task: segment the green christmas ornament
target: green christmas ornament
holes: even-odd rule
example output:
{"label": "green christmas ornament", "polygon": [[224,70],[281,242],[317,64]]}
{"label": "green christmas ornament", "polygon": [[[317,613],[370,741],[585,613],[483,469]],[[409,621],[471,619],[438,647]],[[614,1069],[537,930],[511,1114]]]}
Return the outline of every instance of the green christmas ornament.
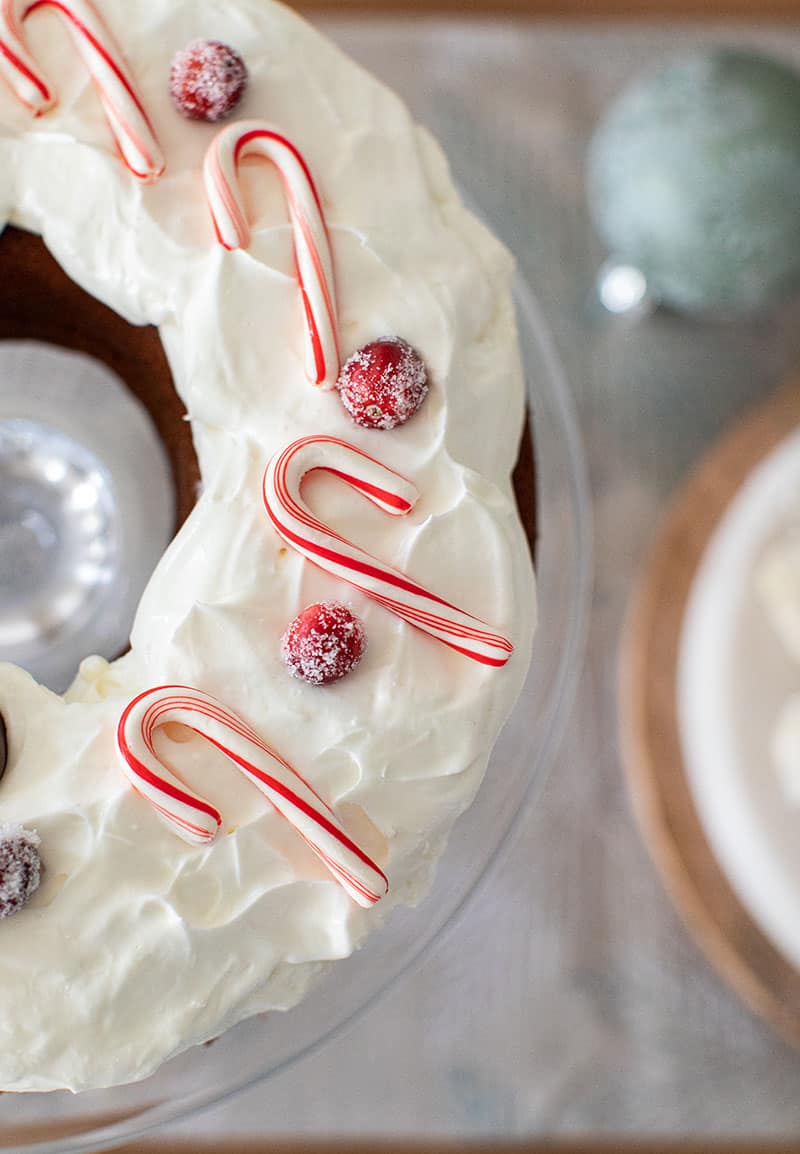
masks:
{"label": "green christmas ornament", "polygon": [[615,260],[643,274],[651,296],[681,310],[744,311],[800,290],[800,73],[786,65],[754,53],[730,49],[713,49],[681,58],[634,83],[614,104],[594,134],[589,157],[588,190],[590,209],[597,229]]}

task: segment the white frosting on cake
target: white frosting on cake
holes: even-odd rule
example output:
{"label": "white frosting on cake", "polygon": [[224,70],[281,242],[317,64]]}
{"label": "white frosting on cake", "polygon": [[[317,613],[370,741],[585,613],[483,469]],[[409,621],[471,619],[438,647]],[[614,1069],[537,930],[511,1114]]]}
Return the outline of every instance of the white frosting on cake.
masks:
{"label": "white frosting on cake", "polygon": [[[38,830],[45,873],[31,905],[0,924],[0,1087],[16,1090],[98,1087],[145,1077],[171,1055],[258,1011],[295,1005],[323,963],[348,956],[397,903],[417,902],[426,891],[450,826],[478,789],[493,742],[525,679],[535,610],[531,565],[507,476],[517,454],[524,400],[509,283],[513,264],[506,250],[460,206],[439,148],[392,95],[290,11],[267,0],[103,0],[102,11],[126,54],[168,161],[165,177],[150,187],[133,179],[116,154],[102,109],[61,20],[46,8],[25,22],[32,51],[59,89],[59,107],[37,120],[0,90],[0,215],[38,233],[74,280],[134,322],[159,324],[177,388],[189,411],[204,482],[202,497],[152,577],[135,621],[131,652],[112,665],[90,657],[63,701],[11,666],[0,666],[0,709],[9,723],[9,764],[0,786],[0,819]],[[375,337],[397,333],[421,350],[430,369],[431,395],[411,423],[388,434],[353,425],[334,393],[315,390],[305,378],[302,322],[285,204],[277,174],[263,163],[245,171],[254,237],[249,251],[225,252],[214,239],[202,183],[202,159],[216,128],[182,119],[166,91],[170,58],[191,38],[209,36],[234,45],[247,61],[251,83],[238,115],[268,118],[303,151],[321,192],[333,245],[343,356]],[[304,774],[390,876],[390,895],[370,911],[358,908],[263,797],[201,738],[177,743],[183,732],[157,736],[158,750],[181,777],[221,809],[226,824],[210,848],[189,847],[130,786],[120,769],[114,734],[122,707],[139,691],[164,682],[198,686],[234,709]],[[414,481],[423,496],[411,516],[390,519],[331,477],[311,477],[304,494],[316,512],[353,540],[510,636],[517,649],[505,669],[488,669],[448,649],[305,562],[275,535],[261,505],[261,477],[268,458],[297,436],[318,432],[342,436]],[[279,636],[301,607],[332,596],[350,603],[365,622],[370,646],[358,670],[329,688],[317,689],[290,678],[279,657]]]}

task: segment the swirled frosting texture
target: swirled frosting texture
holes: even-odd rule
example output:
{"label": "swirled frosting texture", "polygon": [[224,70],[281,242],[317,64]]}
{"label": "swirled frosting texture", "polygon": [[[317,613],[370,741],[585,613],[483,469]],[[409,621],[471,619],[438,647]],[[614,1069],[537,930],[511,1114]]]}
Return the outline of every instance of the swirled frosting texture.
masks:
{"label": "swirled frosting texture", "polygon": [[[0,1087],[17,1090],[98,1087],[145,1077],[168,1057],[252,1013],[296,1004],[321,964],[349,955],[397,902],[415,902],[425,893],[448,829],[478,789],[493,741],[516,697],[527,669],[534,614],[533,578],[507,475],[517,452],[524,402],[505,249],[458,203],[441,151],[394,96],[287,9],[266,0],[103,0],[103,13],[126,53],[167,157],[167,174],[152,187],[134,182],[116,154],[99,102],[57,17],[43,9],[26,22],[34,54],[58,84],[60,106],[37,121],[0,90],[0,212],[5,220],[40,233],[72,278],[135,323],[157,323],[190,418],[203,475],[203,496],[152,576],[134,624],[131,652],[112,665],[90,657],[63,700],[14,667],[0,665],[0,710],[9,721],[9,764],[0,789],[0,819],[38,829],[46,871],[31,906],[0,925]],[[424,352],[433,385],[427,403],[409,424],[387,435],[354,427],[334,394],[313,389],[305,379],[303,333],[286,208],[277,175],[263,163],[243,171],[253,228],[250,250],[227,253],[214,241],[200,170],[214,127],[182,120],[168,99],[167,78],[172,53],[197,36],[220,38],[242,52],[251,73],[242,115],[267,117],[302,149],[319,186],[331,233],[343,355],[381,335],[398,334]],[[189,848],[131,788],[119,769],[113,736],[120,711],[134,693],[164,682],[194,685],[220,698],[266,737],[353,825],[353,832],[390,875],[391,895],[370,912],[356,906],[264,798],[203,741],[172,730],[158,736],[160,753],[184,779],[221,809],[226,826],[210,848]],[[414,480],[423,497],[409,518],[389,519],[331,477],[310,477],[304,492],[313,510],[337,530],[510,636],[517,649],[504,670],[487,670],[419,633],[289,551],[268,525],[259,494],[264,463],[291,439],[317,431],[342,436]],[[279,637],[299,608],[333,596],[348,601],[365,622],[371,644],[357,672],[323,691],[290,679],[279,658]]]}

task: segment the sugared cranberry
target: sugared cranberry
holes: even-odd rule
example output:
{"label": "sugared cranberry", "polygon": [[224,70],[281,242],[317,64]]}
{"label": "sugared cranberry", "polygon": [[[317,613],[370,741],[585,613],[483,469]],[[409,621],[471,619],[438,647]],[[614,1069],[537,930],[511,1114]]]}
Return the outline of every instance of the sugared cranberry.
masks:
{"label": "sugared cranberry", "polygon": [[336,602],[325,602],[309,606],[292,621],[281,641],[281,655],[292,675],[314,685],[325,685],[342,677],[358,666],[366,647],[366,635],[361,621],[343,604]]}
{"label": "sugared cranberry", "polygon": [[211,121],[220,120],[232,112],[242,99],[247,83],[247,69],[239,53],[220,41],[196,39],[174,55],[170,71],[170,92],[177,107],[187,118]]}
{"label": "sugared cranberry", "polygon": [[17,825],[0,825],[0,919],[13,915],[21,909],[39,886],[41,870],[39,850],[40,840],[37,834]]}
{"label": "sugared cranberry", "polygon": [[338,386],[343,404],[356,423],[368,428],[391,429],[408,421],[417,411],[428,393],[426,365],[414,348],[401,338],[389,337],[368,344],[351,356],[341,370]]}

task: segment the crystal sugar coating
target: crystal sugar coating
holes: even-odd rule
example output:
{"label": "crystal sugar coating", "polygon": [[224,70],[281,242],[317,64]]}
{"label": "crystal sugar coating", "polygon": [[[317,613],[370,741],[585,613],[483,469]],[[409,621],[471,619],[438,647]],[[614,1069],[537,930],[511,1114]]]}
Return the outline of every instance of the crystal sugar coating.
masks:
{"label": "crystal sugar coating", "polygon": [[424,361],[411,345],[398,337],[389,337],[367,344],[352,355],[343,367],[339,379],[338,386],[343,404],[355,422],[364,427],[389,430],[405,423],[417,412],[428,394],[427,371]]}
{"label": "crystal sugar coating", "polygon": [[362,623],[345,604],[334,601],[310,605],[292,621],[281,641],[281,655],[292,675],[313,685],[325,685],[337,680],[353,670],[360,662],[366,648],[366,636]]}
{"label": "crystal sugar coating", "polygon": [[246,65],[240,55],[233,49],[220,41],[196,39],[174,55],[170,72],[170,89],[173,100],[180,112],[188,118],[214,122],[230,114],[239,104],[244,94],[248,77]]}
{"label": "crystal sugar coating", "polygon": [[2,824],[0,828],[0,920],[19,912],[39,886],[41,873],[41,864],[39,852],[40,839],[36,833],[14,824]]}

